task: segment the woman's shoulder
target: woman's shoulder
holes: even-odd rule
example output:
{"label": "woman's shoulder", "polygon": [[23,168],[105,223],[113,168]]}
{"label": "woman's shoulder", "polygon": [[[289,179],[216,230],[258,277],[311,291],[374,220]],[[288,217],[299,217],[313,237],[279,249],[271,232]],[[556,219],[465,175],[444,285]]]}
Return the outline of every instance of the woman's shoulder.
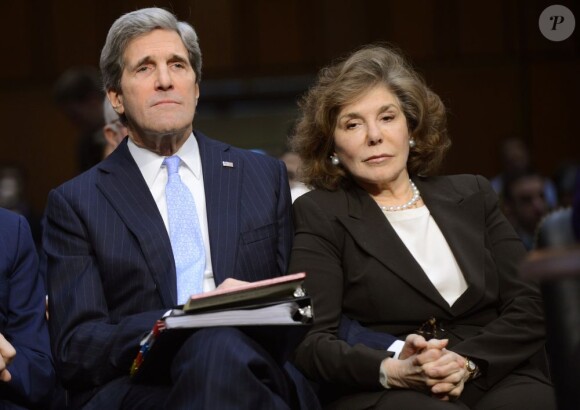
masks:
{"label": "woman's shoulder", "polygon": [[316,207],[331,213],[339,212],[340,209],[346,209],[348,201],[348,194],[342,189],[338,189],[333,191],[321,189],[314,189],[297,198],[293,205],[295,209]]}
{"label": "woman's shoulder", "polygon": [[419,180],[422,185],[431,186],[435,188],[452,187],[457,191],[465,194],[474,193],[480,191],[486,191],[491,189],[491,185],[488,179],[481,175],[471,174],[455,174],[453,175],[449,175],[426,177],[418,177]]}

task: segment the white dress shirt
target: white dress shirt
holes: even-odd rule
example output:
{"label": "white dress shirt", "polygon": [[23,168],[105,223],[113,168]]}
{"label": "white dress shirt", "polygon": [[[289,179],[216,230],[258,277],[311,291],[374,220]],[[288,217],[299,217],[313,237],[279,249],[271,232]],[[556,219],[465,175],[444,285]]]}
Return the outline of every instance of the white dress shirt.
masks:
{"label": "white dress shirt", "polygon": [[[204,275],[204,293],[215,288],[211,258],[203,176],[198,144],[196,139],[192,133],[175,155],[179,156],[182,161],[178,171],[182,181],[192,193],[195,203],[206,254],[206,263]],[[129,137],[128,142],[129,150],[140,170],[159,210],[166,228],[169,234],[168,213],[165,192],[168,176],[166,168],[163,164],[165,158],[145,148],[139,147]]]}

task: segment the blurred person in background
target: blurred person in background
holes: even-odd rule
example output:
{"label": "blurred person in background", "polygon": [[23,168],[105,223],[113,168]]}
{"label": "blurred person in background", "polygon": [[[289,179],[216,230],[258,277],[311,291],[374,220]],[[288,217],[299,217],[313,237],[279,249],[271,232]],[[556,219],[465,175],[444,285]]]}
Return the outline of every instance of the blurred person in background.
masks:
{"label": "blurred person in background", "polygon": [[293,202],[300,196],[309,191],[308,187],[300,180],[300,175],[299,175],[301,164],[301,160],[298,154],[294,152],[289,151],[285,153],[279,158],[285,163],[287,169],[291,193],[292,201]]}
{"label": "blurred person in background", "polygon": [[8,209],[25,217],[27,220],[31,230],[35,244],[39,247],[41,238],[41,224],[40,219],[34,211],[26,198],[26,183],[27,179],[26,174],[22,168],[18,166],[5,164],[0,167],[0,208]]}
{"label": "blurred person in background", "polygon": [[[504,185],[507,179],[511,179],[514,175],[518,175],[532,168],[531,154],[527,145],[521,138],[511,137],[502,141],[499,152],[502,169],[500,173],[491,180],[491,185],[499,196],[504,192]],[[558,197],[555,185],[550,179],[544,177],[543,182],[544,198],[549,209],[555,208],[558,204]]]}
{"label": "blurred person in background", "polygon": [[511,175],[505,181],[503,188],[503,209],[509,221],[511,222],[527,250],[531,250],[534,246],[535,233],[539,223],[549,210],[545,194],[545,178],[538,173],[532,170],[526,170]]}
{"label": "blurred person in background", "polygon": [[575,192],[575,186],[577,173],[580,169],[577,162],[562,162],[553,176],[553,178],[558,196],[558,203],[559,207],[567,207],[572,206]]}
{"label": "blurred person in background", "polygon": [[116,149],[117,147],[128,134],[128,131],[121,121],[119,116],[112,106],[107,97],[105,97],[103,103],[103,109],[105,124],[103,128],[103,132],[106,142],[103,157],[106,157]]}
{"label": "blurred person in background", "polygon": [[73,67],[64,72],[58,79],[54,86],[53,92],[55,101],[64,114],[79,132],[77,139],[77,158],[78,170],[82,172],[90,168],[102,160],[105,147],[105,141],[102,129],[104,124],[103,113],[103,103],[104,91],[98,70],[94,67],[88,66],[84,67]]}

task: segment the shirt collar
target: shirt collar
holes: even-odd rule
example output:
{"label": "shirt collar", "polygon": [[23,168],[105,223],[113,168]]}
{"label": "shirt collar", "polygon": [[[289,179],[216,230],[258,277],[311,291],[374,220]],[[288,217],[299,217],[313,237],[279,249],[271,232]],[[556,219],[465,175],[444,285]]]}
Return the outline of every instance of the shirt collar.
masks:
{"label": "shirt collar", "polygon": [[[163,161],[166,157],[157,154],[145,148],[137,146],[130,137],[128,140],[128,148],[149,187],[153,184],[162,167]],[[193,174],[195,178],[201,179],[201,160],[197,140],[192,132],[179,150],[174,155],[179,156],[184,164]]]}

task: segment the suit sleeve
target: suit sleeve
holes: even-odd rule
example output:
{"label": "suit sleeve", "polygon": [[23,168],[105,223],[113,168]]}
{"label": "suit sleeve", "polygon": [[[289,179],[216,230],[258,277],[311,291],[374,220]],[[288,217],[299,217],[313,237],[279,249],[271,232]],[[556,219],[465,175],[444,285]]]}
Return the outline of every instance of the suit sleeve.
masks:
{"label": "suit sleeve", "polygon": [[6,238],[15,242],[15,255],[7,255],[14,259],[12,271],[8,272],[9,293],[9,301],[7,322],[4,332],[4,336],[13,346],[17,353],[13,361],[8,367],[12,375],[12,380],[6,384],[0,383],[0,396],[27,405],[38,404],[46,400],[54,386],[55,380],[54,368],[51,357],[47,326],[45,316],[45,297],[44,284],[38,273],[38,260],[30,229],[24,218],[19,215],[17,227],[12,238]]}
{"label": "suit sleeve", "polygon": [[[49,195],[46,212],[46,222],[43,244],[46,255],[50,318],[49,325],[53,353],[58,369],[66,387],[72,389],[83,389],[103,384],[116,377],[128,374],[131,363],[137,352],[140,340],[152,327],[156,320],[160,318],[164,312],[160,310],[128,315],[118,319],[112,317],[109,313],[97,262],[88,229],[65,198],[57,191],[52,191]],[[136,297],[127,293],[126,298]]]}
{"label": "suit sleeve", "polygon": [[385,350],[376,350],[359,343],[352,346],[345,342],[337,337],[342,312],[343,276],[341,265],[341,236],[344,235],[337,223],[328,216],[308,194],[297,199],[294,204],[294,212],[296,227],[295,239],[290,262],[290,272],[306,271],[307,275],[305,286],[313,301],[315,320],[313,327],[295,353],[295,363],[306,375],[315,380],[349,385],[372,389],[380,389],[379,376],[380,363],[391,354]]}
{"label": "suit sleeve", "polygon": [[476,334],[453,346],[451,350],[474,359],[483,366],[485,377],[475,381],[490,386],[500,380],[517,367],[527,361],[544,346],[545,336],[543,307],[541,295],[536,285],[521,279],[518,275],[519,264],[526,255],[525,248],[510,224],[503,215],[499,207],[497,196],[486,179],[482,177],[477,177],[478,183],[484,194],[486,214],[485,239],[487,252],[490,252],[495,263],[499,290],[497,305],[497,318],[491,321]]}
{"label": "suit sleeve", "polygon": [[278,244],[278,251],[277,260],[279,272],[283,274],[287,272],[293,240],[293,236],[292,203],[286,167],[282,161],[279,161],[279,198],[277,204]]}

